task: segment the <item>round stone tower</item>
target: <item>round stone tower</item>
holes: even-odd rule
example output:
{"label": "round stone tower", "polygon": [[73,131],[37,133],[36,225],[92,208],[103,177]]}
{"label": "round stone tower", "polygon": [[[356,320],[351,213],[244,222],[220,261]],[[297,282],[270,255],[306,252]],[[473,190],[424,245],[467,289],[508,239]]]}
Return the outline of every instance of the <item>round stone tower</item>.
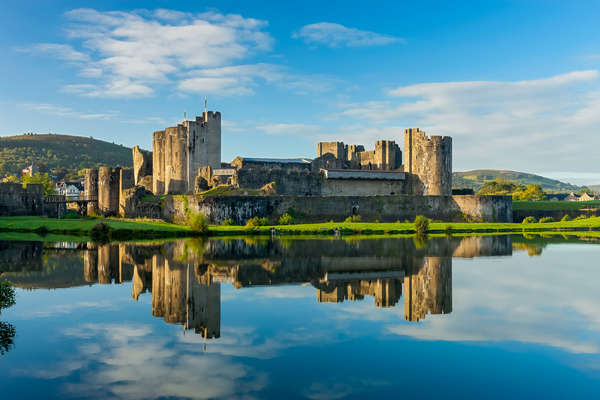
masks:
{"label": "round stone tower", "polygon": [[404,171],[409,174],[409,178],[411,182],[412,192],[415,195],[427,195],[450,196],[452,193],[452,138],[445,136],[433,136],[429,137],[417,128],[405,129],[405,160]]}
{"label": "round stone tower", "polygon": [[84,186],[84,193],[85,199],[91,200],[95,199],[95,202],[89,202],[87,205],[87,215],[89,216],[98,215],[98,169],[85,169]]}

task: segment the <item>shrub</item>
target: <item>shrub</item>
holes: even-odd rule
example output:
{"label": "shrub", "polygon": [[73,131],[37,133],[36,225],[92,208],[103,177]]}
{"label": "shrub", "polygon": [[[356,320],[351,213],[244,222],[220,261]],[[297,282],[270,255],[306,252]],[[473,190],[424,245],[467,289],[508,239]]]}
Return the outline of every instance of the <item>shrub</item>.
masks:
{"label": "shrub", "polygon": [[354,215],[346,218],[344,222],[348,223],[353,222],[361,222],[361,218],[360,215]]}
{"label": "shrub", "polygon": [[42,225],[33,230],[35,233],[41,236],[45,236],[49,232],[48,228],[44,225]]}
{"label": "shrub", "polygon": [[552,222],[554,221],[552,217],[542,217],[544,218],[540,218],[539,223],[547,223]]}
{"label": "shrub", "polygon": [[4,279],[0,279],[0,309],[10,307],[15,304],[15,291],[10,282]]}
{"label": "shrub", "polygon": [[101,223],[97,223],[99,224],[94,225],[90,231],[89,234],[92,240],[94,241],[103,242],[107,242],[109,239],[109,237],[111,229],[107,224]]}
{"label": "shrub", "polygon": [[279,218],[279,224],[282,225],[288,225],[293,224],[293,218],[290,214],[286,212]]}
{"label": "shrub", "polygon": [[522,222],[524,224],[530,224],[535,223],[537,222],[536,218],[532,216],[527,216],[529,217],[524,218]]}
{"label": "shrub", "polygon": [[563,222],[570,221],[571,219],[571,217],[567,214],[565,214],[561,219],[560,221]]}
{"label": "shrub", "polygon": [[81,218],[80,214],[79,214],[75,211],[71,210],[67,210],[61,217],[61,219],[77,219]]}
{"label": "shrub", "polygon": [[250,227],[249,228],[253,227],[264,226],[268,224],[268,221],[266,217],[258,218],[260,217],[253,217],[246,221],[246,227]]}
{"label": "shrub", "polygon": [[445,228],[445,234],[448,235],[452,235],[452,226],[450,225],[446,225]]}
{"label": "shrub", "polygon": [[189,212],[187,218],[188,224],[192,230],[198,233],[205,234],[208,232],[208,223],[206,218],[204,214],[198,213]]}
{"label": "shrub", "polygon": [[429,223],[430,223],[429,219],[421,215],[417,215],[414,221],[414,225],[416,233],[421,236],[426,235],[429,229]]}
{"label": "shrub", "polygon": [[233,225],[233,221],[232,218],[228,218],[228,219],[223,220],[220,225],[225,226],[229,226]]}

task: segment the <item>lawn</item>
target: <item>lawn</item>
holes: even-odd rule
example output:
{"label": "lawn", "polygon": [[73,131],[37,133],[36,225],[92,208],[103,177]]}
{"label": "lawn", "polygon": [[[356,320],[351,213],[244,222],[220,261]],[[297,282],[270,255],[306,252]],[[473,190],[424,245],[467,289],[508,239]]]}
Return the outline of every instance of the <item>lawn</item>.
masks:
{"label": "lawn", "polygon": [[[85,219],[52,219],[40,217],[0,217],[0,231],[4,232],[37,233],[47,235],[54,234],[88,236],[91,228],[99,222],[103,222],[119,233],[118,237],[126,240],[193,236],[198,234],[186,226],[154,221],[104,218]],[[210,226],[207,233],[211,236],[255,235],[270,235],[273,227],[279,235],[308,235],[333,234],[336,229],[343,234],[383,235],[398,234],[415,234],[414,223],[334,222],[325,223],[250,227],[240,226]],[[569,232],[600,231],[600,216],[586,219],[545,223],[524,224],[520,223],[458,223],[432,222],[427,233],[434,234],[504,233]]]}
{"label": "lawn", "polygon": [[513,201],[513,210],[546,210],[550,211],[555,210],[571,210],[594,209],[600,208],[600,200],[594,200],[592,201],[580,201],[582,202],[574,201]]}
{"label": "lawn", "polygon": [[32,216],[24,216],[22,217],[0,217],[0,230],[7,231],[35,231],[43,227],[50,232],[88,232],[95,225],[102,222],[108,225],[113,229],[148,231],[177,232],[185,231],[190,233],[190,228],[186,226],[177,225],[164,222],[141,220],[134,220],[110,218],[92,218],[70,219],[57,219]]}

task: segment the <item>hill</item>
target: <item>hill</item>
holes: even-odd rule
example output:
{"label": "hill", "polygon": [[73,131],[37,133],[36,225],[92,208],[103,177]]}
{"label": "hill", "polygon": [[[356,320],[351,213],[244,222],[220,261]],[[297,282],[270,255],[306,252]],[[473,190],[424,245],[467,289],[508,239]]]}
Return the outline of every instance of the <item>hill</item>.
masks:
{"label": "hill", "polygon": [[42,170],[50,171],[64,168],[72,172],[86,168],[94,168],[102,165],[132,167],[132,157],[131,148],[87,137],[53,134],[26,134],[16,136],[0,137],[0,176],[13,175],[20,175],[20,171],[35,162],[40,165]]}
{"label": "hill", "polygon": [[485,182],[499,179],[513,181],[525,185],[537,184],[541,186],[543,190],[547,192],[562,193],[580,190],[581,187],[556,180],[532,174],[520,172],[503,170],[471,170],[473,171],[453,172],[453,187],[458,188],[472,188],[477,192]]}

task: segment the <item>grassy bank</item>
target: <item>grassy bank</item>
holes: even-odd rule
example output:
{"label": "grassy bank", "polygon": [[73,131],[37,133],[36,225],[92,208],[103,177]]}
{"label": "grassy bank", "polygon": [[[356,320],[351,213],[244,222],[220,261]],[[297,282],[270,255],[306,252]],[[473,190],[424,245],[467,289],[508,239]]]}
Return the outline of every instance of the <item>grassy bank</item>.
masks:
{"label": "grassy bank", "polygon": [[[273,227],[281,234],[332,234],[336,228],[343,234],[415,234],[415,227],[413,223],[391,223],[330,222],[326,223],[268,226],[262,226],[250,228],[239,226],[209,226],[209,234],[215,235],[270,234]],[[551,232],[578,232],[594,230],[600,231],[600,217],[586,219],[556,222],[523,224],[519,223],[460,223],[434,222],[430,223],[428,233],[432,234],[463,233],[496,233]]]}
{"label": "grassy bank", "polygon": [[513,211],[530,210],[540,210],[544,211],[565,210],[575,210],[596,209],[600,208],[600,200],[596,200],[592,201],[580,201],[582,202],[574,201],[513,201]]}
{"label": "grassy bank", "polygon": [[[109,226],[113,233],[113,238],[122,240],[183,237],[200,235],[186,226],[154,221],[118,219],[114,218],[72,219],[54,219],[38,217],[2,217],[0,221],[0,230],[5,238],[11,232],[64,237],[88,237],[93,226],[101,222]],[[405,222],[386,223],[364,222],[324,222],[326,223],[248,227],[233,225],[228,226],[214,225],[209,226],[207,234],[211,236],[256,235],[269,235],[274,227],[279,235],[309,235],[333,234],[336,229],[343,234],[383,235],[396,234],[415,234],[415,227],[413,223]],[[567,232],[600,231],[600,217],[579,220],[529,224],[513,223],[477,223],[455,222],[432,222],[429,226],[428,234],[492,233]]]}
{"label": "grassy bank", "polygon": [[70,237],[75,236],[79,237],[83,236],[88,237],[90,231],[96,224],[101,223],[107,224],[114,233],[115,231],[115,237],[136,239],[153,238],[183,237],[192,236],[194,234],[189,227],[162,222],[141,220],[133,220],[110,218],[55,219],[49,218],[30,216],[22,217],[0,217],[0,230],[5,236],[7,232],[28,233],[33,233],[44,236],[53,236]]}
{"label": "grassy bank", "polygon": [[[9,233],[14,232],[22,234],[27,233],[51,237],[89,237],[89,233],[93,226],[101,222],[109,226],[114,234],[112,238],[122,240],[185,237],[199,235],[188,227],[161,222],[138,220],[128,220],[107,218],[58,220],[39,217],[2,217],[0,221],[0,231],[3,237],[10,237]],[[207,234],[211,236],[256,235],[269,235],[274,227],[279,235],[310,235],[331,234],[336,230],[343,234],[374,234],[378,235],[401,234],[415,234],[414,223],[327,222],[327,223],[248,227],[242,226],[209,226]],[[429,225],[428,233],[433,234],[531,233],[542,232],[571,232],[600,231],[600,217],[558,222],[525,224],[519,223],[455,223],[433,222]]]}

